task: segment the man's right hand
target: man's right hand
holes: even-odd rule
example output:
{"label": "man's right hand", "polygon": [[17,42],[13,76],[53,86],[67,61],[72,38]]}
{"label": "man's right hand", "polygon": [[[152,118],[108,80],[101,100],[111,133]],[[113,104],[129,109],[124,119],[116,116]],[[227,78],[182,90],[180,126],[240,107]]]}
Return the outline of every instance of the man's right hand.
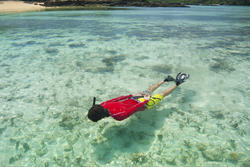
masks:
{"label": "man's right hand", "polygon": [[150,95],[149,94],[145,94],[144,97],[145,100],[149,100],[150,99]]}

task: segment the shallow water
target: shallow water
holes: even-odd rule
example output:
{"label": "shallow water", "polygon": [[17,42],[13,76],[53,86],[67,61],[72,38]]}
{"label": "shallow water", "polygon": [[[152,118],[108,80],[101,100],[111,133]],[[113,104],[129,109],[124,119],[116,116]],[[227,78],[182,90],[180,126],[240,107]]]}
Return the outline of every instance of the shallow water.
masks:
{"label": "shallow water", "polygon": [[[191,8],[133,8],[129,10],[94,11],[64,11],[28,13],[5,15],[0,16],[0,156],[0,166],[7,166],[147,166],[204,166],[209,167],[216,166],[250,166],[250,131],[249,127],[250,89],[250,7],[233,7],[225,6],[213,7],[191,6]],[[94,123],[90,122],[86,117],[87,112],[92,103],[93,96],[97,96],[98,103],[119,96],[143,90],[153,83],[161,80],[169,74],[175,76],[180,70],[191,75],[190,79],[178,88],[175,92],[156,107],[144,112],[137,113],[122,122],[116,121],[110,118]],[[158,92],[170,86],[166,83]]]}

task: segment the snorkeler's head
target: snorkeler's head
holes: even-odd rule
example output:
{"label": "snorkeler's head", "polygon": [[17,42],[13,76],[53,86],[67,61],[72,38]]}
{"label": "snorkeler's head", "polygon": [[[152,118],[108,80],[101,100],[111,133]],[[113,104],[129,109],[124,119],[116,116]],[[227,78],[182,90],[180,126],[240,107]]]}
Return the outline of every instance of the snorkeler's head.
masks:
{"label": "snorkeler's head", "polygon": [[94,98],[92,107],[89,110],[88,114],[88,118],[94,122],[96,122],[102,119],[102,118],[110,116],[108,111],[105,109],[100,105],[96,105],[95,102],[95,98]]}

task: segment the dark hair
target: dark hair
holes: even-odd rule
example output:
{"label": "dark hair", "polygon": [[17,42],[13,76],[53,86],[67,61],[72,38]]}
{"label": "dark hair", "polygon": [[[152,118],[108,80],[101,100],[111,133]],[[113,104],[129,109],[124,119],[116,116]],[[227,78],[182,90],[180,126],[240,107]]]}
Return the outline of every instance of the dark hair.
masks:
{"label": "dark hair", "polygon": [[93,105],[90,109],[88,113],[88,118],[94,122],[96,122],[105,117],[106,117],[110,116],[109,112],[100,105]]}

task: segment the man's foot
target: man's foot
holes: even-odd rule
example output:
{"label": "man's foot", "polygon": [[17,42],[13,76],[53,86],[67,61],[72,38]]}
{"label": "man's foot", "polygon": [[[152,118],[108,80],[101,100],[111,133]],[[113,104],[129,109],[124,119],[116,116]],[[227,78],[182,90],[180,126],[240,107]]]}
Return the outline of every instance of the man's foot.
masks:
{"label": "man's foot", "polygon": [[189,78],[189,74],[187,74],[179,72],[176,77],[176,81],[175,79],[176,83],[177,86],[184,82],[185,82],[185,80]]}
{"label": "man's foot", "polygon": [[165,80],[164,78],[164,82],[166,82],[175,81],[175,80],[172,76],[168,75],[168,76]]}

